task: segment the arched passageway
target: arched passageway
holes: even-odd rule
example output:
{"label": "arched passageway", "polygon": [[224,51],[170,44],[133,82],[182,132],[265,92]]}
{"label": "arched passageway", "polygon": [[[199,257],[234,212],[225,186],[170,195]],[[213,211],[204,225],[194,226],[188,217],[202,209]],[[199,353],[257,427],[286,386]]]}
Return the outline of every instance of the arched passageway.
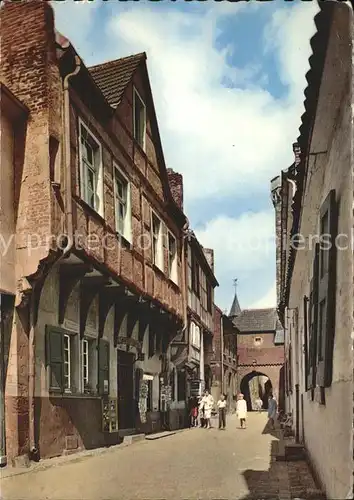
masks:
{"label": "arched passageway", "polygon": [[268,398],[270,393],[272,393],[273,389],[272,383],[268,376],[260,372],[254,371],[242,377],[240,385],[240,389],[243,394],[245,399],[247,403],[248,410],[251,411],[255,409],[255,401],[259,396],[263,403],[263,409],[268,409]]}

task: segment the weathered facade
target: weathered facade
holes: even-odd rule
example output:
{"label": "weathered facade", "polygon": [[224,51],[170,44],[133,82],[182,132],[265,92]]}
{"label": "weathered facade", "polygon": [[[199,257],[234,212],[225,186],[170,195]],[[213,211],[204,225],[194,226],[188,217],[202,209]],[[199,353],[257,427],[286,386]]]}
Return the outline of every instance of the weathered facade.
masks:
{"label": "weathered facade", "polygon": [[[28,121],[21,121],[23,147],[17,147],[11,163],[11,139],[6,145],[8,180],[14,174],[13,205],[5,196],[8,218],[0,224],[16,234],[6,289],[17,295],[4,335],[9,347],[5,384],[6,453],[9,460],[28,454],[34,458],[54,456],[66,452],[118,442],[124,433],[137,431],[148,432],[159,429],[168,419],[169,402],[174,400],[170,360],[170,342],[186,326],[184,236],[187,220],[172,195],[165,166],[144,53],[90,68],[86,67],[68,40],[55,31],[53,13],[46,1],[7,3],[0,11],[2,31],[0,80],[28,110]],[[1,266],[9,266],[2,259]]]}
{"label": "weathered facade", "polygon": [[227,406],[228,411],[234,410],[237,397],[237,388],[238,384],[237,379],[237,329],[229,317],[225,314],[214,303],[214,329],[212,349],[209,355],[209,361],[212,372],[212,378],[211,393],[216,402],[222,393],[226,396]]}
{"label": "weathered facade", "polygon": [[254,409],[254,401],[258,396],[263,399],[264,407],[267,407],[268,396],[271,391],[278,402],[280,409],[284,404],[283,400],[284,394],[284,332],[279,322],[277,312],[275,308],[261,309],[249,309],[241,310],[236,292],[229,316],[229,317],[237,328],[237,369],[238,389],[244,394],[249,410]]}
{"label": "weathered facade", "polygon": [[201,394],[204,389],[210,389],[212,384],[212,374],[209,354],[212,348],[214,321],[214,288],[219,285],[214,274],[214,261],[213,250],[202,248],[193,231],[189,230],[186,239],[185,249],[186,275],[187,317],[188,328],[183,334],[175,339],[172,345],[174,353],[172,360],[176,365],[180,378],[184,373],[186,388],[185,397],[186,401]]}
{"label": "weathered facade", "polygon": [[317,31],[311,41],[313,53],[309,61],[310,69],[306,76],[308,84],[305,94],[305,111],[296,148],[297,153],[295,163],[272,182],[272,193],[277,216],[278,250],[278,303],[280,318],[285,327],[286,371],[286,410],[292,414],[294,431],[297,440],[305,445],[317,476],[328,498],[352,498],[353,478],[353,354],[352,346],[353,318],[353,259],[352,236],[353,227],[352,88],[352,68],[353,26],[352,9],[346,4],[334,2],[320,2],[320,10],[315,19]]}

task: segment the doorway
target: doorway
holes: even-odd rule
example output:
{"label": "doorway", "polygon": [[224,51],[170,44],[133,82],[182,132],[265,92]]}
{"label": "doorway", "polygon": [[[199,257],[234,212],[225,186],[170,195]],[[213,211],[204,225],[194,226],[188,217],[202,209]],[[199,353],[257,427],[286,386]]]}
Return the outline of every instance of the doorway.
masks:
{"label": "doorway", "polygon": [[135,357],[133,353],[118,350],[117,353],[118,396],[118,426],[119,430],[135,428],[134,393],[134,383],[133,379],[134,365],[134,361]]}

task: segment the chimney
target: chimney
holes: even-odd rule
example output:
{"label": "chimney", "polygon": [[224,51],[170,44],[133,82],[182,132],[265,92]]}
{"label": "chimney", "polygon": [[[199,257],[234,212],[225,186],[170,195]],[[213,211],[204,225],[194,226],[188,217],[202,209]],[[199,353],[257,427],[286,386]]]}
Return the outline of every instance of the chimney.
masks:
{"label": "chimney", "polygon": [[209,265],[213,272],[214,274],[214,251],[213,249],[203,248],[204,254]]}
{"label": "chimney", "polygon": [[169,168],[167,170],[169,184],[172,195],[173,198],[178,207],[183,211],[183,176]]}

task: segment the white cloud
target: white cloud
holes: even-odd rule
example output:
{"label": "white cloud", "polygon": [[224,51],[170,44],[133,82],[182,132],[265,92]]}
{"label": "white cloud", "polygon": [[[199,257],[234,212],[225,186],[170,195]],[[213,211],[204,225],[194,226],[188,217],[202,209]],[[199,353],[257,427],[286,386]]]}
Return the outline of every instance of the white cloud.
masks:
{"label": "white cloud", "polygon": [[[264,87],[268,77],[266,69],[252,64],[237,68],[229,66],[230,46],[221,51],[215,48],[215,41],[219,35],[218,24],[221,18],[235,12],[242,17],[245,7],[257,10],[259,3],[217,3],[207,10],[200,5],[200,16],[176,10],[158,11],[148,9],[145,4],[134,4],[134,8],[121,9],[107,24],[92,24],[98,3],[69,6],[67,2],[54,2],[59,29],[70,38],[87,63],[93,64],[142,51],[147,51],[149,73],[167,165],[184,174],[186,199],[195,201],[230,196],[235,200],[247,197],[265,196],[269,186],[269,180],[293,161],[291,146],[298,134],[310,47],[309,40],[314,30],[313,16],[318,8],[315,2],[302,2],[290,9],[278,9],[264,33],[265,50],[274,52],[279,64],[280,77],[289,88],[287,97],[276,100]],[[274,215],[270,204],[269,211],[243,214],[237,218],[229,218],[218,214],[196,233],[202,244],[215,249],[216,272],[222,288],[240,270],[251,277],[258,271],[260,275],[275,262],[274,241]],[[249,304],[270,304],[273,300],[274,285],[264,296],[265,282],[258,285],[251,283],[239,284],[249,290]],[[109,36],[109,42],[91,52],[90,37],[94,29]],[[222,308],[229,305],[230,299],[226,291],[219,293]],[[257,235],[260,248],[250,248],[251,235]],[[222,85],[224,81],[233,82],[235,88],[229,89]]]}
{"label": "white cloud", "polygon": [[235,218],[220,216],[208,222],[204,228],[197,229],[195,232],[202,245],[208,248],[213,248],[215,253],[215,270],[217,275],[223,273],[225,266],[241,269],[243,272],[259,270],[263,268],[265,261],[273,260],[274,254],[274,213],[270,210],[268,211],[255,213],[249,212],[243,213],[240,217]]}
{"label": "white cloud", "polygon": [[260,303],[266,303],[258,294],[262,294],[264,270],[275,268],[275,254],[274,243],[275,235],[273,210],[255,213],[247,212],[236,218],[220,216],[208,222],[204,228],[200,228],[195,231],[197,237],[203,246],[214,249],[215,259],[215,273],[221,286],[216,289],[216,301],[221,308],[229,308],[232,301],[232,280],[237,277],[239,281],[239,287],[238,292],[241,308],[250,307],[255,300]]}

